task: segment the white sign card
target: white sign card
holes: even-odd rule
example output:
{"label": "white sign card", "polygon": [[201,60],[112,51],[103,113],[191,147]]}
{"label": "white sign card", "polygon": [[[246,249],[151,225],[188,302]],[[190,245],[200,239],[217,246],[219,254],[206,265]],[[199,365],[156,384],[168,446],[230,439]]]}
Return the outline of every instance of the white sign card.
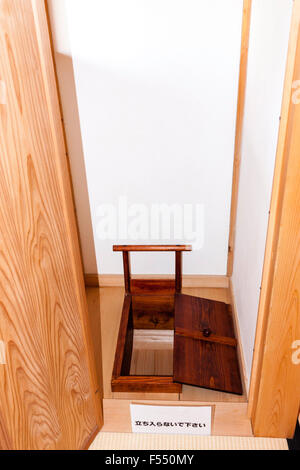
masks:
{"label": "white sign card", "polygon": [[205,406],[161,406],[145,405],[131,404],[130,407],[131,412],[132,432],[137,433],[162,434],[176,434],[199,435],[206,436],[211,435],[212,408]]}

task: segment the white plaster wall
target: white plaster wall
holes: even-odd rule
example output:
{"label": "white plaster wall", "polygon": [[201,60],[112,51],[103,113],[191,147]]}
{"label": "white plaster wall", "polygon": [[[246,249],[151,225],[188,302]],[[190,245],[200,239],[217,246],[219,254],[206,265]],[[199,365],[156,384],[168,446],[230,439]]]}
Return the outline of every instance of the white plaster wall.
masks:
{"label": "white plaster wall", "polygon": [[[101,204],[113,204],[116,208],[121,196],[131,210],[127,219],[129,225],[139,217],[141,206],[132,207],[132,204],[142,204],[150,211],[152,204],[193,204],[193,230],[197,232],[194,238],[203,241],[203,247],[184,257],[184,272],[198,274],[222,274],[226,273],[238,82],[242,12],[242,0],[118,0],[66,0],[66,14],[52,14],[52,27],[55,31],[67,19],[71,43],[85,167],[96,251],[98,273],[122,273],[121,255],[112,253],[112,243],[172,243],[189,242],[185,233],[175,233],[170,239],[164,239],[162,234],[154,241],[147,232],[137,241],[132,229],[128,236],[117,233],[116,237],[109,240],[98,239]],[[152,256],[140,254],[133,258],[133,271],[139,273],[170,273],[175,269],[171,255]],[[80,200],[81,169],[75,169],[78,157],[70,155],[77,196]],[[91,236],[84,247],[85,270],[91,272],[92,263],[87,260]],[[126,221],[118,218],[118,230],[124,232]],[[84,223],[83,214],[78,220],[84,240]],[[184,219],[175,221],[174,226],[181,232]],[[199,207],[199,223],[197,227],[195,217],[197,203]],[[62,35],[57,34],[59,50]],[[149,231],[153,225],[150,219]]]}
{"label": "white plaster wall", "polygon": [[68,156],[69,156],[77,218],[85,273],[97,273],[97,265],[93,229],[91,221],[90,203],[87,185],[86,172],[81,133],[76,87],[68,26],[68,21],[65,0],[48,0],[47,4],[50,18],[57,74],[67,143]]}
{"label": "white plaster wall", "polygon": [[233,277],[233,281],[245,358],[247,378],[250,378],[258,308],[271,195],[276,153],[288,43],[293,0],[253,0],[250,36],[247,87],[242,147],[242,155],[236,230],[236,238]]}

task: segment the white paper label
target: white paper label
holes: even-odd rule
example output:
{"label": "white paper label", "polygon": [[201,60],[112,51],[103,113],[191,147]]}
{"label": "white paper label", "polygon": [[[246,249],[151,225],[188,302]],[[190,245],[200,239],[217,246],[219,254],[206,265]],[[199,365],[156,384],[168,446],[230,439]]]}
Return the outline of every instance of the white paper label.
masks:
{"label": "white paper label", "polygon": [[131,414],[132,432],[137,433],[164,434],[185,434],[206,435],[206,436],[211,434],[211,419],[212,415],[211,411],[211,407],[166,406],[138,405],[132,404],[130,406]]}

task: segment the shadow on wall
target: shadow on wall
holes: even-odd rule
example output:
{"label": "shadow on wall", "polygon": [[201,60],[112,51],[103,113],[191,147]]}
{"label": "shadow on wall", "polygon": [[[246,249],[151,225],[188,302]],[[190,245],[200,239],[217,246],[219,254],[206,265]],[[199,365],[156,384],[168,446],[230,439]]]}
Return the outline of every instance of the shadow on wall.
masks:
{"label": "shadow on wall", "polygon": [[[55,58],[64,125],[66,137],[66,141],[72,179],[74,199],[79,232],[82,255],[85,273],[97,273],[97,265],[91,215],[85,164],[77,99],[75,84],[72,57],[56,52]],[[101,329],[100,308],[100,293],[98,288],[87,289],[87,297],[89,321],[95,359],[96,371],[99,389],[95,392],[100,394],[100,390],[103,390],[102,377]]]}
{"label": "shadow on wall", "polygon": [[55,58],[59,89],[66,139],[67,148],[70,165],[76,213],[78,224],[81,248],[82,255],[85,273],[97,273],[97,265],[93,232],[86,174],[79,116],[74,74],[72,57],[59,53],[55,53]]}
{"label": "shadow on wall", "polygon": [[95,392],[98,394],[98,398],[100,401],[102,397],[103,385],[102,354],[101,326],[101,315],[100,308],[101,304],[100,299],[100,290],[97,288],[88,288],[87,291],[87,300],[88,306],[89,322],[94,353],[96,370],[98,385],[98,390]]}
{"label": "shadow on wall", "polygon": [[[126,70],[96,65],[77,58],[76,68],[81,71],[75,82],[79,90],[80,120],[75,86],[72,57],[57,52],[56,57],[67,137],[84,262],[85,273],[122,273],[122,259],[112,254],[112,244],[117,243],[193,243],[193,254],[185,260],[185,274],[224,275],[226,271],[233,153],[222,151],[223,147],[229,148],[233,141],[231,129],[234,124],[228,119],[222,119],[225,138],[215,139],[215,111],[201,93],[196,99],[188,90],[183,76],[180,91],[158,75],[149,77]],[[142,256],[134,260],[135,274],[173,274],[173,260]],[[163,223],[159,220],[157,231],[152,211],[154,205],[164,205],[169,211]],[[103,227],[105,219],[98,209],[106,205],[113,205],[114,217],[109,218],[109,227]],[[226,82],[222,82],[214,94],[219,97],[226,95]],[[126,199],[126,209],[120,222],[120,198]],[[96,265],[95,249],[98,258],[101,262],[101,271]],[[179,211],[173,214],[173,205],[179,206]],[[100,235],[100,229],[107,235],[104,240]],[[219,176],[217,184],[212,184],[216,179],[216,169]],[[226,109],[232,108],[226,97]],[[185,217],[186,205],[191,210]],[[205,76],[203,82],[208,87]]]}

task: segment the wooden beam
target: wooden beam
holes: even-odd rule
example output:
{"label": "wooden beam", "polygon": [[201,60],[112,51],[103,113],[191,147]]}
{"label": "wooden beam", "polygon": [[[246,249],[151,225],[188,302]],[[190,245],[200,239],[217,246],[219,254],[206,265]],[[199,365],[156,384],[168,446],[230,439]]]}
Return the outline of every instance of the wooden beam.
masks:
{"label": "wooden beam", "polygon": [[229,238],[228,255],[227,274],[230,278],[232,276],[234,255],[235,233],[237,212],[238,196],[240,170],[243,126],[246,90],[248,58],[248,52],[250,31],[251,13],[252,0],[244,0],[243,11],[242,36],[241,43],[240,73],[239,78],[238,100],[237,111],[236,128],[235,147],[233,173],[232,193],[231,202],[230,229]]}
{"label": "wooden beam", "polygon": [[300,190],[300,140],[300,106],[295,98],[294,82],[300,78],[300,0],[295,0],[294,5],[287,66],[281,122],[270,215],[257,330],[249,400],[249,414],[252,419],[255,436],[288,438],[293,436],[300,405],[300,364],[293,363],[293,343],[300,339]]}
{"label": "wooden beam", "polygon": [[298,31],[298,27],[300,15],[299,0],[294,7],[289,43],[282,107],[275,167],[268,228],[262,282],[260,301],[255,344],[249,398],[249,415],[250,417],[256,405],[260,372],[268,317],[268,307],[270,303],[270,298],[275,262],[274,254],[276,253],[282,207],[283,196],[286,178],[286,174],[287,160],[285,152],[285,145],[287,133],[288,121],[294,76],[294,70],[297,47]]}

